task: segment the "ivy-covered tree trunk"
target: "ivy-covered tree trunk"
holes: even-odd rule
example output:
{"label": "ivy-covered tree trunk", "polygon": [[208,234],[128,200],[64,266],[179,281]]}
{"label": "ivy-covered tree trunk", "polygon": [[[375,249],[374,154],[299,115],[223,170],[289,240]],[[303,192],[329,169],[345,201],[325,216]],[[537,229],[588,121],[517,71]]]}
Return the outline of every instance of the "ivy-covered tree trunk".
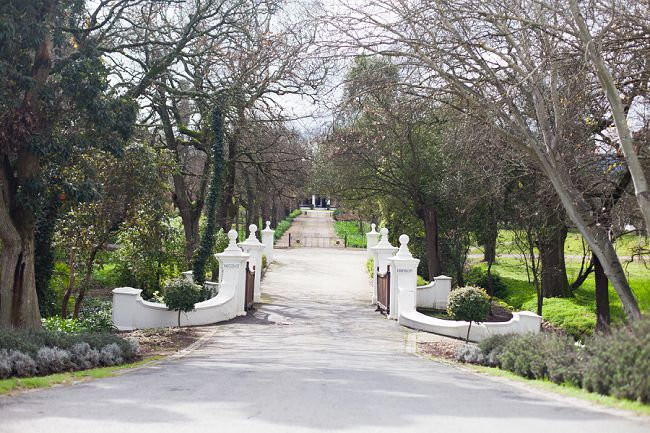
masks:
{"label": "ivy-covered tree trunk", "polygon": [[194,281],[201,286],[205,280],[205,266],[214,246],[214,234],[217,223],[217,207],[219,203],[222,187],[222,183],[224,167],[224,157],[223,153],[224,143],[224,98],[220,97],[213,112],[212,125],[214,137],[212,149],[213,169],[211,182],[206,201],[206,227],[194,260],[193,273]]}
{"label": "ivy-covered tree trunk", "polygon": [[420,213],[422,219],[424,223],[426,242],[427,264],[430,280],[442,274],[439,252],[439,229],[436,209],[424,206]]}

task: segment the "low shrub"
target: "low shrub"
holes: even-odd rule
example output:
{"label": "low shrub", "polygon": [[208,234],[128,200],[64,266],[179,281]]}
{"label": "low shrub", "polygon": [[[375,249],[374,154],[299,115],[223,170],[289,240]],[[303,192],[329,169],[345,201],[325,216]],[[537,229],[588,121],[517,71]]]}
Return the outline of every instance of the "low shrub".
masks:
{"label": "low shrub", "polygon": [[11,363],[9,359],[9,352],[5,349],[0,349],[0,379],[5,379],[11,376],[12,372],[12,367]]}
{"label": "low shrub", "polygon": [[[489,290],[488,277],[486,270],[479,266],[473,266],[464,276],[465,284],[469,286],[474,286],[482,288],[487,291]],[[507,286],[498,273],[492,271],[491,274],[492,279],[493,295],[496,297],[500,298],[504,297],[507,291]]]}
{"label": "low shrub", "polygon": [[302,214],[302,212],[299,208],[290,213],[287,217],[278,223],[275,229],[274,236],[275,241],[279,240],[290,227],[294,219]]}
{"label": "low shrub", "polygon": [[200,301],[202,296],[201,292],[202,288],[198,285],[188,281],[183,278],[171,281],[165,288],[164,300],[169,310],[173,310],[178,312],[178,325],[180,328],[180,318],[181,312],[186,312],[193,311],[196,303]]}
{"label": "low shrub", "polygon": [[485,357],[483,353],[480,348],[474,345],[466,344],[466,345],[458,347],[455,352],[454,356],[457,360],[462,362],[481,365],[485,364]]}
{"label": "low shrub", "polygon": [[117,344],[113,343],[103,347],[100,352],[100,361],[102,365],[107,366],[111,366],[121,364],[123,361],[123,353],[121,348]]}
{"label": "low shrub", "polygon": [[99,350],[105,346],[114,343],[118,345],[123,351],[123,356],[126,361],[132,361],[137,357],[138,353],[137,341],[125,339],[115,334],[105,333],[90,333],[68,334],[44,330],[35,330],[27,331],[0,329],[0,349],[13,350],[19,351],[34,358],[41,347],[57,347],[62,349],[69,350],[78,343],[86,343],[93,349]]}
{"label": "low shrub", "polygon": [[472,322],[483,322],[488,316],[490,308],[490,303],[489,298],[483,289],[469,286],[456,289],[449,294],[447,310],[449,315],[456,320],[461,320],[468,321],[469,325],[466,339],[468,341]]}
{"label": "low shrub", "polygon": [[584,377],[584,386],[587,390],[617,397],[640,401],[644,403],[650,403],[650,318],[634,321],[630,326],[616,329],[612,331],[611,335],[598,335],[586,341],[585,348],[587,353]]}
{"label": "low shrub", "polygon": [[500,366],[499,360],[499,356],[509,339],[517,337],[513,334],[505,334],[503,335],[493,335],[481,341],[478,345],[485,358],[485,364],[489,366],[496,367]]}
{"label": "low shrub", "polygon": [[265,269],[268,265],[268,260],[266,255],[262,255],[262,269]]}
{"label": "low shrub", "polygon": [[70,351],[71,355],[71,359],[76,368],[81,370],[93,368],[98,366],[100,362],[100,354],[98,350],[91,348],[89,344],[85,342],[77,343],[71,347]]}
{"label": "low shrub", "polygon": [[37,366],[34,360],[30,356],[23,353],[19,351],[13,350],[9,350],[8,355],[8,361],[12,368],[12,375],[20,377],[27,377],[35,375],[37,372]]}
{"label": "low shrub", "polygon": [[428,283],[421,275],[417,275],[417,286],[423,286],[428,284]]}
{"label": "low shrub", "polygon": [[456,355],[457,359],[464,362],[482,362],[487,365],[500,367],[530,379],[547,379],[555,383],[583,387],[588,391],[616,397],[639,401],[646,404],[650,402],[650,383],[648,372],[650,368],[650,318],[636,321],[627,327],[615,328],[610,335],[597,335],[586,340],[584,346],[575,343],[571,337],[554,334],[500,335],[487,338],[478,345],[483,359],[472,349],[459,349]]}
{"label": "low shrub", "polygon": [[36,354],[35,359],[36,364],[39,374],[48,374],[61,372],[73,369],[74,365],[72,361],[72,357],[70,352],[56,347],[41,347]]}
{"label": "low shrub", "polygon": [[498,357],[499,366],[504,369],[515,373],[521,376],[532,379],[543,379],[545,376],[545,371],[544,352],[539,340],[532,333],[507,340]]}
{"label": "low shrub", "polygon": [[100,366],[111,366],[134,361],[139,351],[137,341],[124,339],[112,334],[66,334],[43,330],[39,331],[18,331],[0,330],[0,379],[14,376],[25,377],[58,373],[77,370],[83,370]]}

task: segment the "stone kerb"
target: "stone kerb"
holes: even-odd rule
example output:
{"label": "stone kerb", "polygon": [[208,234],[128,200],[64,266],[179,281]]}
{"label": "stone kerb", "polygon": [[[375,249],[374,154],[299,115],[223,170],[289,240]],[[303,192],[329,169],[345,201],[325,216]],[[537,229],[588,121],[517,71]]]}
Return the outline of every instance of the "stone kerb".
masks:
{"label": "stone kerb", "polygon": [[373,254],[371,248],[375,247],[379,241],[380,233],[375,230],[376,228],[376,224],[372,223],[371,226],[371,231],[367,233],[366,232],[367,246],[367,253],[369,258],[373,258]]}
{"label": "stone kerb", "polygon": [[220,285],[225,281],[230,281],[234,282],[236,296],[237,312],[237,316],[246,315],[244,307],[245,303],[245,285],[246,271],[245,264],[251,258],[250,254],[245,253],[238,247],[236,242],[238,234],[235,230],[228,231],[229,245],[222,253],[214,254],[219,263],[220,274],[219,272]]}
{"label": "stone kerb", "polygon": [[390,301],[390,309],[388,318],[396,320],[399,318],[402,311],[411,311],[416,309],[416,304],[417,270],[420,260],[413,257],[408,248],[409,237],[404,233],[399,237],[400,247],[396,254],[387,260],[391,264]]}
{"label": "stone kerb", "polygon": [[266,221],[266,227],[261,231],[262,235],[262,244],[264,244],[264,254],[267,259],[267,263],[269,264],[273,261],[274,257],[274,236],[275,230],[270,228],[270,221]]}
{"label": "stone kerb", "polygon": [[256,238],[257,227],[254,223],[249,226],[250,235],[245,241],[239,244],[244,253],[250,254],[249,262],[251,269],[255,268],[254,293],[254,302],[261,302],[261,284],[262,262],[262,257],[265,246]]}
{"label": "stone kerb", "polygon": [[377,268],[382,273],[386,272],[388,264],[388,259],[394,255],[398,248],[391,245],[388,239],[388,229],[384,227],[380,231],[381,239],[375,246],[370,249],[372,253],[373,262],[372,295],[372,303],[373,305],[377,303]]}

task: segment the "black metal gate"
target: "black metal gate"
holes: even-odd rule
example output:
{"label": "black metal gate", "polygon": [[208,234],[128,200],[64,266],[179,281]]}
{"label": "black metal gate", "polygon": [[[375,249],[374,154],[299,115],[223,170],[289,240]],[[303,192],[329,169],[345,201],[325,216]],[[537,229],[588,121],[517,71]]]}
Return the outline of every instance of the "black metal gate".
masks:
{"label": "black metal gate", "polygon": [[345,240],[335,236],[331,236],[321,235],[317,233],[289,233],[288,242],[289,240],[289,247],[299,247],[322,248],[345,248]]}

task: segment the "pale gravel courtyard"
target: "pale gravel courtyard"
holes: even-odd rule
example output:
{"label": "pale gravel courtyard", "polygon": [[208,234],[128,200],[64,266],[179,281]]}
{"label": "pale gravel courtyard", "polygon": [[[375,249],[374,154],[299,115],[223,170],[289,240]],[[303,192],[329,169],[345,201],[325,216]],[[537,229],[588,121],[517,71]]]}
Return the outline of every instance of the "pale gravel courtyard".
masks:
{"label": "pale gravel courtyard", "polygon": [[413,355],[411,332],[384,318],[371,307],[369,281],[365,271],[366,253],[358,250],[301,248],[276,251],[276,260],[268,270],[262,283],[263,303],[253,315],[216,326],[216,333],[201,347],[191,353],[111,378],[0,398],[0,432],[44,433],[48,432],[137,433],[184,432],[257,433],[318,432],[545,432],[633,433],[650,431],[647,421],[601,410],[588,404],[546,395]]}

